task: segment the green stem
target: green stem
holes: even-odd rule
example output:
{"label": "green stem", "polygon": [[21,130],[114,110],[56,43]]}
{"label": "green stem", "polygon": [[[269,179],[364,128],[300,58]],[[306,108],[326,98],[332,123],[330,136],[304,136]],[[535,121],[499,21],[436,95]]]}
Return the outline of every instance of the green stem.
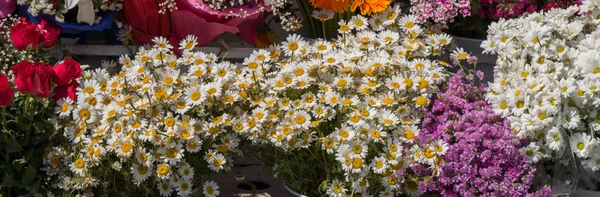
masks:
{"label": "green stem", "polygon": [[321,21],[322,27],[323,37],[326,41],[327,40],[326,33],[325,25],[325,21]]}
{"label": "green stem", "polygon": [[2,106],[4,107],[0,107],[2,108],[2,124],[4,129],[6,130],[6,116],[5,118],[6,114],[5,116],[6,112],[6,107]]}

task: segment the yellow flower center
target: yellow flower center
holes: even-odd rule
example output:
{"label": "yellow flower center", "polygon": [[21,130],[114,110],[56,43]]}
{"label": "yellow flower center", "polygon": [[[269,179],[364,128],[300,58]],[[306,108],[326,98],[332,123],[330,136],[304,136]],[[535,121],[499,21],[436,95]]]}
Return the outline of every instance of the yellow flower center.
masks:
{"label": "yellow flower center", "polygon": [[85,161],[82,159],[77,159],[75,162],[75,167],[79,169],[81,169],[85,167]]}

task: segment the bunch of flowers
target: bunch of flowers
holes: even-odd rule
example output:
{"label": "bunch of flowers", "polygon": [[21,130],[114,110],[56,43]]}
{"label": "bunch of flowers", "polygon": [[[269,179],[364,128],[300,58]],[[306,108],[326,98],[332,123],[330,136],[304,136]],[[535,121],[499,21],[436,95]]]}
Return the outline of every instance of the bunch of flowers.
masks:
{"label": "bunch of flowers", "polygon": [[[519,149],[527,145],[511,132],[509,121],[495,114],[491,106],[484,99],[485,85],[474,86],[474,76],[465,74],[461,69],[455,76],[451,77],[443,91],[434,97],[430,108],[426,108],[426,115],[422,122],[422,130],[417,138],[421,143],[430,142],[429,147],[425,146],[425,158],[429,152],[434,152],[439,149],[447,149],[439,166],[414,166],[414,171],[428,171],[424,168],[439,170],[438,174],[427,174],[434,178],[430,180],[424,179],[421,185],[431,191],[436,191],[445,196],[526,196],[530,191],[536,169],[533,163],[519,153]],[[533,193],[539,196],[550,196],[549,189],[546,188],[539,193]],[[483,73],[477,71],[478,80],[483,80]],[[449,147],[442,147],[445,143]]]}
{"label": "bunch of flowers", "polygon": [[[286,175],[285,180],[292,187],[311,196],[323,195],[336,196],[359,193],[366,195],[393,196],[405,192],[415,196],[422,192],[412,179],[406,179],[401,172],[417,162],[435,164],[446,149],[427,153],[434,157],[416,158],[414,154],[424,152],[415,143],[415,138],[419,133],[419,125],[424,114],[421,109],[429,105],[433,94],[445,80],[444,62],[434,59],[444,52],[451,39],[448,35],[435,33],[418,25],[413,15],[400,16],[399,10],[390,10],[398,17],[388,21],[368,20],[362,16],[354,16],[349,23],[342,22],[337,41],[331,42],[320,39],[313,42],[307,42],[297,35],[291,35],[281,45],[265,50],[260,50],[244,60],[248,72],[234,84],[244,90],[239,94],[253,109],[244,114],[241,122],[234,123],[235,129],[248,134],[250,140],[274,149],[263,151],[262,155],[272,154],[274,170],[279,174]],[[317,184],[312,188],[301,187],[308,184]]]}
{"label": "bunch of flowers", "polygon": [[77,22],[84,22],[90,25],[101,22],[102,16],[101,12],[120,11],[123,7],[123,0],[17,0],[17,4],[22,5],[29,5],[27,11],[34,16],[37,16],[41,13],[55,16],[56,20],[60,22],[65,22],[65,19],[70,12],[76,11],[75,14],[77,17]]}
{"label": "bunch of flowers", "polygon": [[597,26],[600,22],[600,3],[596,1],[584,1],[581,6],[576,6],[565,9],[554,9],[544,13],[536,13],[520,18],[500,21],[491,25],[489,38],[480,45],[487,52],[499,55],[495,69],[495,81],[490,87],[486,98],[493,106],[495,113],[509,119],[513,132],[523,139],[532,140],[528,147],[524,148],[521,152],[534,162],[556,158],[564,154],[573,154],[582,161],[584,166],[595,171],[600,170],[600,147],[596,136],[600,129],[600,115],[597,111],[600,107],[600,90],[598,86],[600,82],[600,51],[598,43],[600,43],[600,32]]}
{"label": "bunch of flowers", "polygon": [[0,189],[0,195],[13,196],[19,196],[42,195],[45,185],[45,173],[41,171],[43,153],[49,143],[48,139],[52,131],[52,123],[48,120],[53,117],[54,100],[52,100],[52,95],[65,95],[61,89],[73,80],[82,75],[78,63],[70,59],[66,59],[53,66],[44,62],[31,62],[25,59],[11,67],[11,74],[7,76],[0,72],[0,107],[1,111],[0,138],[0,144],[3,156],[0,162],[4,169],[0,174],[3,178],[5,186]]}
{"label": "bunch of flowers", "polygon": [[488,25],[492,21],[496,21],[502,18],[514,18],[522,15],[525,13],[530,13],[543,10],[549,10],[553,8],[565,8],[574,5],[580,4],[581,0],[545,0],[541,1],[527,0],[514,1],[496,0],[477,0],[473,1],[467,0],[411,0],[411,5],[410,12],[418,17],[419,22],[433,22],[437,27],[442,29],[451,28],[458,33],[466,33],[460,31],[469,31],[478,32],[478,29],[483,29],[484,33]]}
{"label": "bunch of flowers", "polygon": [[449,23],[454,22],[454,19],[460,15],[464,17],[471,15],[471,2],[468,0],[411,0],[410,14],[411,13],[417,16],[417,22],[423,23],[430,20],[436,24],[441,28],[447,28]]}
{"label": "bunch of flowers", "polygon": [[45,20],[41,20],[40,24],[36,24],[25,18],[21,17],[10,26],[10,32],[9,32],[13,46],[20,50],[31,50],[36,51],[54,46],[56,44],[59,35],[61,31],[61,28]]}
{"label": "bunch of flowers", "polygon": [[108,63],[102,68],[84,72],[83,77],[73,82],[80,85],[69,90],[67,97],[59,99],[55,111],[57,118],[55,122],[56,131],[51,140],[53,144],[48,149],[44,158],[46,172],[50,177],[49,182],[57,195],[86,194],[96,192],[117,196],[139,194],[169,196],[175,193],[180,196],[190,196],[195,186],[202,185],[202,193],[208,196],[219,195],[218,186],[212,181],[201,183],[212,172],[230,171],[233,163],[233,155],[238,152],[240,138],[232,131],[241,109],[232,104],[238,99],[239,87],[233,85],[239,69],[227,62],[217,62],[215,55],[192,51],[196,45],[196,37],[190,36],[178,45],[183,57],[179,58],[171,51],[173,47],[162,37],[154,38],[155,44],[151,49],[140,48],[135,58],[131,59],[127,56],[122,56],[119,60],[123,70],[117,71],[115,63]]}

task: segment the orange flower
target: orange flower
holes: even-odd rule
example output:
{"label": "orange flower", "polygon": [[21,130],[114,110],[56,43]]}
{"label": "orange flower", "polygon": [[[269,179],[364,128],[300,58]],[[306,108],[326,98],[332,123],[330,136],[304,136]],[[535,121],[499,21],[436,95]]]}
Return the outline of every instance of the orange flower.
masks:
{"label": "orange flower", "polygon": [[338,13],[343,13],[349,9],[350,5],[350,0],[310,0],[311,3],[313,7],[322,9],[323,10],[331,10]]}
{"label": "orange flower", "polygon": [[352,5],[351,10],[355,12],[356,8],[360,7],[361,13],[363,15],[369,15],[373,13],[376,13],[384,11],[388,6],[391,2],[391,0],[355,0],[353,4]]}

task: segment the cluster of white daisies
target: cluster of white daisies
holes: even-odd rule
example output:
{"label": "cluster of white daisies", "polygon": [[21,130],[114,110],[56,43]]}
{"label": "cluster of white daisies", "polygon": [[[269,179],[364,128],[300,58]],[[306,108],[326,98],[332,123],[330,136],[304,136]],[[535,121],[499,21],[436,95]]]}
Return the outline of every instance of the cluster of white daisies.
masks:
{"label": "cluster of white daisies", "polygon": [[[243,111],[232,104],[239,98],[237,86],[232,86],[236,80],[236,72],[241,72],[234,65],[227,62],[217,62],[215,55],[192,51],[196,44],[195,37],[189,36],[180,43],[179,49],[183,51],[182,57],[178,59],[165,38],[155,38],[155,45],[149,49],[141,48],[134,59],[124,56],[119,60],[123,70],[112,73],[114,64],[90,71],[85,71],[76,90],[77,99],[65,98],[59,100],[56,108],[55,133],[51,140],[54,144],[44,155],[47,174],[51,178],[49,182],[58,196],[70,194],[88,194],[98,187],[102,180],[114,180],[106,174],[117,174],[116,176],[130,177],[132,184],[146,186],[155,185],[162,196],[169,196],[175,193],[180,196],[187,196],[191,194],[199,179],[204,178],[211,172],[229,171],[233,164],[232,155],[238,155],[239,136],[230,129],[236,114]],[[219,195],[218,186],[213,182],[209,181],[202,184],[202,192],[207,196]],[[187,72],[180,68],[185,67]]]}
{"label": "cluster of white daisies", "polygon": [[[342,168],[342,172],[332,175],[327,195],[341,197],[353,192],[367,195],[392,196],[405,192],[414,196],[423,193],[414,181],[396,174],[415,163],[428,164],[435,170],[448,147],[443,141],[435,141],[424,148],[416,144],[415,137],[419,132],[419,124],[423,116],[421,108],[428,106],[432,96],[448,76],[444,72],[444,62],[433,59],[443,54],[451,39],[448,35],[435,33],[418,25],[413,15],[401,16],[398,7],[385,11],[391,17],[380,20],[368,20],[362,16],[355,16],[349,21],[340,21],[339,38],[334,41],[317,40],[309,42],[296,35],[291,35],[281,45],[265,50],[259,50],[244,60],[244,67],[252,71],[240,76],[235,85],[248,90],[239,93],[253,110],[243,114],[245,120],[237,123],[234,128],[239,132],[247,133],[253,142],[271,144],[284,150],[290,150],[317,147],[337,158],[337,162],[332,168]],[[375,193],[369,188],[374,185],[383,185],[384,189]]]}
{"label": "cluster of white daisies", "polygon": [[527,138],[533,141],[528,147],[523,148],[521,152],[535,162],[552,159],[562,155],[572,153],[583,162],[584,166],[596,171],[600,169],[600,147],[597,135],[600,131],[600,73],[600,21],[600,0],[582,1],[582,6],[576,6],[565,9],[554,9],[544,13],[536,13],[510,20],[502,20],[490,26],[488,38],[481,46],[487,52],[498,54],[494,83],[490,84],[487,100],[492,104],[496,113],[509,118],[513,131],[521,138]]}

